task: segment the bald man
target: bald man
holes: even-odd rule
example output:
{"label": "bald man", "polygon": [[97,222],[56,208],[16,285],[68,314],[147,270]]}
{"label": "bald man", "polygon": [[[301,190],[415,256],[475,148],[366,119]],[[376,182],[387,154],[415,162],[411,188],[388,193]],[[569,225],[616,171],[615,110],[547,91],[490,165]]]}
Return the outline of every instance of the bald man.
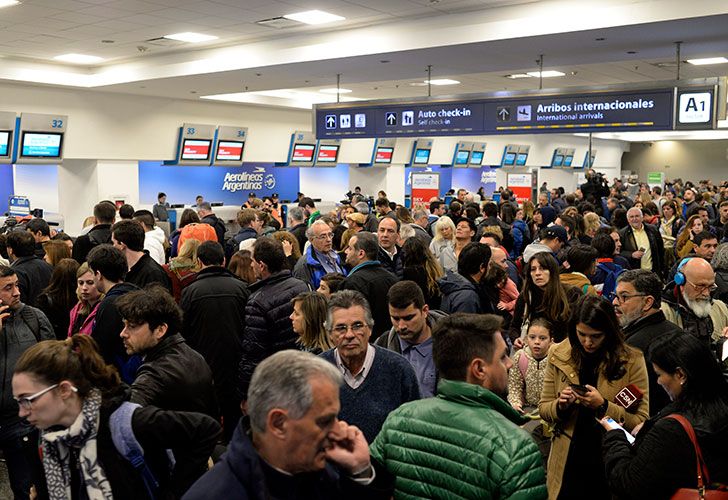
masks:
{"label": "bald man", "polygon": [[[521,284],[516,265],[508,259],[508,256],[502,247],[489,245],[491,248],[491,258],[489,264],[491,266],[495,265],[501,267],[508,273],[509,279],[517,291]],[[485,243],[482,240],[481,243]]]}
{"label": "bald man", "polygon": [[642,211],[638,208],[632,208],[627,211],[628,226],[619,231],[622,248],[621,255],[627,259],[632,269],[642,269],[654,272],[663,278],[665,274],[664,257],[664,247],[661,235],[656,227],[649,224],[644,224]]}
{"label": "bald man", "polygon": [[700,257],[684,258],[678,269],[675,280],[669,283],[663,293],[661,309],[667,319],[707,343],[715,342],[728,335],[728,306],[722,301],[711,298],[711,293],[715,288],[715,274],[709,262]]}

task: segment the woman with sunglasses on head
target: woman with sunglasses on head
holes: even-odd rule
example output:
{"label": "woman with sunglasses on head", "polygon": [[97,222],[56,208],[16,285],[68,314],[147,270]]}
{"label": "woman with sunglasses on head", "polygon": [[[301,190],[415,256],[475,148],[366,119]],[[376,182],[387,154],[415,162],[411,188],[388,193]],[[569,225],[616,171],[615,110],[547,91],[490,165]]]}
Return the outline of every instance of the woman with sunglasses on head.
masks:
{"label": "woman with sunglasses on head", "polygon": [[[613,306],[607,300],[597,296],[586,295],[580,299],[575,308],[569,325],[568,338],[550,348],[539,409],[540,416],[555,429],[548,463],[547,482],[550,499],[611,499],[600,451],[603,432],[598,420],[607,415],[630,431],[648,418],[648,377],[643,354],[638,350],[626,345]],[[634,395],[629,404],[625,403],[625,390]]]}
{"label": "woman with sunglasses on head", "polygon": [[603,445],[604,461],[611,491],[620,498],[672,498],[679,488],[698,488],[696,450],[685,428],[673,415],[683,417],[694,430],[705,467],[701,475],[710,479],[705,481],[706,486],[715,483],[728,484],[728,385],[722,375],[720,367],[707,345],[690,334],[672,334],[656,340],[649,349],[649,358],[658,376],[658,382],[668,394],[672,402],[642,426],[633,445],[629,444],[625,435],[620,431],[611,431],[603,420],[602,424],[607,430]]}
{"label": "woman with sunglasses on head", "polygon": [[[123,455],[118,452],[112,439],[110,420],[113,412],[129,399],[129,388],[121,383],[118,373],[98,354],[95,341],[89,336],[77,334],[63,341],[43,341],[26,350],[16,364],[12,381],[13,395],[19,406],[19,415],[41,431],[40,445],[49,498],[53,500],[100,499],[150,499],[149,489],[142,476]],[[166,411],[153,407],[135,407],[131,416],[131,428],[143,451],[145,461],[158,483],[155,498],[179,498],[193,482],[205,472],[209,457],[220,431],[220,425],[213,419],[200,413]],[[171,471],[167,449],[172,449],[176,463]]]}

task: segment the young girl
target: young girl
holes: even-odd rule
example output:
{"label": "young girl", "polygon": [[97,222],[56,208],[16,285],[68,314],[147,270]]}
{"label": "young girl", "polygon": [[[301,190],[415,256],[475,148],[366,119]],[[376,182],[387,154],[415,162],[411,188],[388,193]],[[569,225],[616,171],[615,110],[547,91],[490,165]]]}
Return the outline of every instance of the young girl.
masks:
{"label": "young girl", "polygon": [[516,302],[518,298],[519,294],[517,287],[509,277],[504,269],[497,265],[491,265],[486,276],[486,282],[488,286],[492,286],[498,290],[498,301],[497,306],[498,310],[508,312],[512,318],[513,316]]}
{"label": "young girl", "polygon": [[531,321],[528,330],[524,349],[517,350],[513,355],[513,365],[509,371],[508,401],[515,410],[524,413],[526,408],[534,408],[538,406],[543,386],[547,354],[552,342],[551,324],[545,318],[536,318]]}

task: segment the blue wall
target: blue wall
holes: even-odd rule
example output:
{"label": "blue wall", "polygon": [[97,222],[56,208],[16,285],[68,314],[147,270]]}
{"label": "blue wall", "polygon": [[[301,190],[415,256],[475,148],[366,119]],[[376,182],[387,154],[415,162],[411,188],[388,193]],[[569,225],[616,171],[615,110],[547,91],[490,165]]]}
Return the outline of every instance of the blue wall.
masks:
{"label": "blue wall", "polygon": [[4,165],[0,164],[0,215],[5,214],[8,210],[8,198],[14,194],[13,170],[12,165]]}

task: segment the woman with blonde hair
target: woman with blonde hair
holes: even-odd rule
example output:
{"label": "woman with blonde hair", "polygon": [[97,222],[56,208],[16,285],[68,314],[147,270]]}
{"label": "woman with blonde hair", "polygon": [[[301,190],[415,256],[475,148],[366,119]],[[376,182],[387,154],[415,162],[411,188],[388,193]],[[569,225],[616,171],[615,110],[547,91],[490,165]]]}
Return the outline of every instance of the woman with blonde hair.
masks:
{"label": "woman with blonde hair", "polygon": [[198,239],[191,238],[184,241],[178,255],[170,260],[170,262],[162,266],[170,280],[172,284],[173,296],[179,305],[183,289],[191,283],[196,278],[197,274],[200,270],[200,264],[197,258],[197,250],[201,243]]}
{"label": "woman with blonde hair", "polygon": [[692,252],[696,246],[693,241],[695,236],[705,229],[703,225],[702,220],[698,214],[696,214],[689,217],[683,230],[678,237],[675,244],[676,255],[678,259],[682,259]]}
{"label": "woman with blonde hair", "polygon": [[593,212],[589,212],[583,215],[584,229],[584,235],[589,238],[589,242],[594,237],[597,231],[601,226],[601,222],[599,216]]}
{"label": "woman with blonde hair", "polygon": [[454,257],[455,241],[455,232],[456,228],[452,219],[446,216],[441,216],[434,225],[435,230],[435,234],[429,248],[432,253],[439,262],[445,271],[449,270],[455,272],[457,271],[457,261]]}
{"label": "woman with blonde hair", "polygon": [[77,333],[88,335],[92,333],[98,308],[104,295],[97,289],[94,278],[94,274],[89,267],[88,263],[84,262],[78,269],[76,273],[76,279],[77,285],[76,294],[78,298],[78,303],[70,310],[70,321],[67,336],[70,337]]}
{"label": "woman with blonde hair", "polygon": [[291,319],[294,332],[299,336],[298,343],[307,351],[317,355],[334,347],[326,330],[324,325],[327,315],[327,300],[323,295],[312,291],[301,293],[292,300],[293,310],[289,318]]}

